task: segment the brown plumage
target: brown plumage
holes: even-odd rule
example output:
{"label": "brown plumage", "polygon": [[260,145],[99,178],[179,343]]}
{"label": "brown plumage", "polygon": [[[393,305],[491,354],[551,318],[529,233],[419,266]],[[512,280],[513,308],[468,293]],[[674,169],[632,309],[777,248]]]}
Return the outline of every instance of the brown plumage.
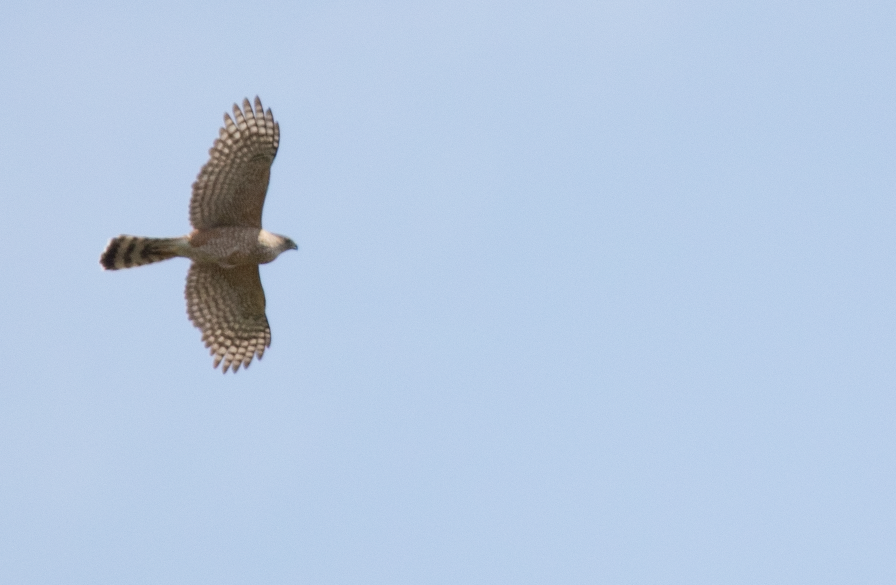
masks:
{"label": "brown plumage", "polygon": [[179,256],[193,259],[188,275],[185,293],[189,318],[202,332],[202,338],[214,357],[214,368],[223,363],[223,372],[249,366],[254,357],[261,358],[272,339],[265,312],[265,299],[257,265],[273,261],[281,252],[298,247],[291,239],[261,229],[261,216],[272,164],[279,145],[279,125],[274,121],[270,108],[265,112],[257,96],[254,111],[249,101],[244,99],[242,110],[234,104],[233,119],[225,113],[225,124],[210,151],[210,159],[202,168],[194,184],[190,207],[190,221],[195,229],[189,235],[178,238],[148,238],[122,235],[111,240],[99,260],[104,269],[113,270],[138,266]]}

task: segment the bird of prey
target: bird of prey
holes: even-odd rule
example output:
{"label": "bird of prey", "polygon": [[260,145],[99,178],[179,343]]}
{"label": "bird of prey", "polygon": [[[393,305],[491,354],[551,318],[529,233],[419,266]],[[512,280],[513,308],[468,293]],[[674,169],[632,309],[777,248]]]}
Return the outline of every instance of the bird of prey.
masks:
{"label": "bird of prey", "polygon": [[242,110],[234,104],[232,118],[225,113],[223,127],[209,152],[211,158],[203,167],[192,187],[189,216],[193,231],[185,236],[174,238],[152,238],[123,235],[111,239],[99,261],[106,271],[134,267],[177,257],[192,259],[187,278],[185,294],[189,319],[202,331],[202,339],[214,357],[214,368],[223,363],[223,373],[248,367],[255,355],[261,359],[266,348],[271,346],[271,334],[265,311],[265,297],[259,275],[259,265],[271,262],[286,250],[298,250],[296,243],[290,238],[262,229],[261,217],[271,169],[279,144],[279,125],[274,120],[270,109],[264,112],[260,99],[256,96],[253,107],[245,98]]}

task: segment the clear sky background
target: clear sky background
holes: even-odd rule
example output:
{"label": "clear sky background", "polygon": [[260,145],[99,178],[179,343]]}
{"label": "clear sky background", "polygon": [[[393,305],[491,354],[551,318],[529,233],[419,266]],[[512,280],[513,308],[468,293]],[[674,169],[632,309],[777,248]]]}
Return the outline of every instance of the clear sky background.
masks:
{"label": "clear sky background", "polygon": [[[13,2],[0,5],[0,86],[4,100],[0,136],[0,291],[0,583],[383,584],[608,583],[896,583],[896,164],[896,6],[893,2],[661,1],[513,2]],[[301,247],[261,269],[274,341],[261,363],[222,377],[186,317],[183,289],[188,262],[181,259],[120,273],[102,272],[97,260],[108,239],[120,233],[169,237],[187,233],[190,187],[232,103],[257,95],[272,109],[283,134],[264,213],[265,228],[293,237]]]}

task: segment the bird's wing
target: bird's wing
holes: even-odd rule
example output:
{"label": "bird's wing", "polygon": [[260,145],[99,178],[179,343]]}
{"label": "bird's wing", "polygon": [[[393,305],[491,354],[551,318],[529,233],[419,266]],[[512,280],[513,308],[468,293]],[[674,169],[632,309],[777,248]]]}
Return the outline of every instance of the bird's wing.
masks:
{"label": "bird's wing", "polygon": [[214,264],[193,262],[188,273],[185,293],[189,318],[202,332],[202,338],[214,359],[214,368],[223,362],[223,373],[227,372],[230,366],[235,373],[242,364],[245,369],[255,356],[261,359],[265,350],[271,343],[271,332],[265,313],[265,298],[257,265],[239,266],[227,269]]}
{"label": "bird's wing", "polygon": [[211,158],[203,167],[192,187],[193,192],[190,204],[190,221],[194,228],[202,229],[226,226],[237,226],[261,228],[262,210],[270,176],[270,169],[279,147],[279,125],[274,120],[270,109],[264,112],[260,99],[256,96],[254,112],[247,98],[243,103],[243,110],[234,104],[232,119],[228,114],[224,115],[224,125],[209,152]]}

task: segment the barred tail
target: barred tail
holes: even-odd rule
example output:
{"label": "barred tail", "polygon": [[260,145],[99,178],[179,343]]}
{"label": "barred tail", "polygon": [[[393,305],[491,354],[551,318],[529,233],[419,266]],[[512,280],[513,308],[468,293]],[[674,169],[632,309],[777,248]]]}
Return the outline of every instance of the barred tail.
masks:
{"label": "barred tail", "polygon": [[100,262],[105,270],[115,270],[143,265],[164,260],[178,256],[178,246],[184,238],[150,238],[122,235],[111,240],[100,258]]}

